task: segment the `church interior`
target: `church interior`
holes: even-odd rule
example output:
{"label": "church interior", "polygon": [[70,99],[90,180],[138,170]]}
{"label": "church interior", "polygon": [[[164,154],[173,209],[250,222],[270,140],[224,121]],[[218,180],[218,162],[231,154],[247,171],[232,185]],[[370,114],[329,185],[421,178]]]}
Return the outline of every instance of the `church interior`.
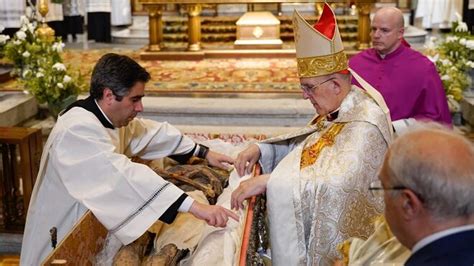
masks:
{"label": "church interior", "polygon": [[[151,79],[146,85],[140,117],[170,123],[197,142],[234,156],[249,144],[294,131],[306,125],[315,115],[314,106],[302,95],[295,50],[293,14],[295,9],[311,24],[318,21],[326,1],[334,11],[345,52],[349,58],[371,47],[371,21],[376,10],[383,7],[396,7],[402,11],[405,24],[404,39],[411,48],[430,58],[437,58],[441,46],[457,34],[456,25],[467,25],[462,38],[467,49],[462,67],[455,65],[454,70],[438,69],[444,88],[454,130],[474,142],[474,27],[474,0],[445,0],[442,7],[437,6],[438,1],[418,0],[337,0],[333,1],[267,0],[100,0],[52,0],[20,1],[0,0],[0,111],[0,144],[2,155],[0,169],[0,265],[18,265],[27,210],[34,185],[44,144],[56,122],[58,113],[75,100],[87,98],[93,67],[105,53],[124,54],[136,61],[150,73]],[[131,257],[149,253],[152,247],[161,246],[161,255],[168,254],[164,260],[183,265],[272,265],[265,251],[269,247],[265,225],[265,197],[251,199],[240,221],[221,243],[209,241],[219,235],[202,223],[184,215],[175,221],[175,227],[158,222],[140,238],[119,252],[112,244],[109,251],[115,253],[114,265],[134,265]],[[214,203],[227,200],[231,192],[227,190],[232,174],[226,171],[220,172],[196,161],[190,171],[169,159],[143,162],[184,190],[195,194],[195,198]],[[104,243],[108,232],[89,211],[65,241],[53,244],[57,247],[41,264],[90,265],[96,259],[110,260]],[[51,65],[53,69],[64,67],[67,74],[60,77],[67,90],[51,92],[32,77],[39,77],[37,73],[28,73],[28,65],[35,58],[46,58],[45,63],[53,52],[60,56],[60,65]],[[222,253],[208,261],[205,251],[226,245]],[[26,25],[36,25],[23,39],[17,32],[26,20]],[[204,238],[205,232],[210,240],[199,246],[191,259],[183,247],[193,250]],[[15,45],[34,49],[15,56]],[[95,3],[98,12],[88,12]]]}

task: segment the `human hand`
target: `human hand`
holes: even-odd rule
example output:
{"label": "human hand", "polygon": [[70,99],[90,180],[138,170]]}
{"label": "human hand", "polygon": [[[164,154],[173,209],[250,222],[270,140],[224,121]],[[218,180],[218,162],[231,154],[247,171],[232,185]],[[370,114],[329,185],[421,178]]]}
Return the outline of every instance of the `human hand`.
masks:
{"label": "human hand", "polygon": [[210,150],[209,151],[206,156],[206,158],[211,166],[213,166],[226,170],[230,169],[229,168],[226,164],[234,164],[234,159],[233,159],[230,157],[220,153],[214,152]]}
{"label": "human hand", "polygon": [[244,208],[243,203],[244,200],[253,196],[258,195],[266,191],[266,185],[270,176],[269,174],[264,174],[266,175],[261,175],[250,178],[241,182],[238,188],[233,191],[231,197],[231,208],[238,210]]}
{"label": "human hand", "polygon": [[216,227],[226,227],[227,223],[229,217],[235,220],[235,221],[239,221],[239,216],[230,210],[227,209],[220,206],[212,205],[207,205],[194,201],[189,210],[189,213],[193,214],[197,218],[205,221],[208,225]]}
{"label": "human hand", "polygon": [[260,157],[260,150],[257,144],[251,144],[248,148],[243,151],[239,153],[235,161],[234,166],[239,176],[243,176],[243,175],[251,173],[253,167]]}

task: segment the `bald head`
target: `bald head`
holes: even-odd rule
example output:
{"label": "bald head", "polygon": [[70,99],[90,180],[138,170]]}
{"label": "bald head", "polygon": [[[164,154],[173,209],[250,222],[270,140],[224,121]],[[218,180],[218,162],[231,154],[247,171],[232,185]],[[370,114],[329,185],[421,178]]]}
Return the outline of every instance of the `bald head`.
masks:
{"label": "bald head", "polygon": [[404,21],[403,14],[400,9],[393,7],[384,7],[379,9],[378,9],[375,14],[374,19],[377,17],[382,17],[387,20],[392,22],[395,27],[402,28],[404,27]]}
{"label": "bald head", "polygon": [[458,172],[469,171],[474,171],[474,154],[472,144],[461,136],[451,131],[442,129],[422,128],[402,136],[394,142],[394,149],[401,145],[407,145],[407,143],[411,143],[411,148],[407,150],[411,153],[406,156],[413,157],[420,157],[427,161],[437,162],[452,173]]}
{"label": "bald head", "polygon": [[473,144],[461,136],[450,130],[434,124],[422,124],[416,128],[412,129],[395,140],[389,149],[386,159],[386,165],[392,176],[390,178],[392,184],[405,186],[418,193],[424,200],[425,207],[437,218],[468,216],[474,215],[474,159],[474,151]]}
{"label": "bald head", "polygon": [[379,54],[384,55],[391,53],[395,50],[400,46],[404,31],[404,22],[403,13],[399,9],[392,7],[385,7],[380,9],[376,12],[371,25],[371,31],[372,43],[373,47]]}

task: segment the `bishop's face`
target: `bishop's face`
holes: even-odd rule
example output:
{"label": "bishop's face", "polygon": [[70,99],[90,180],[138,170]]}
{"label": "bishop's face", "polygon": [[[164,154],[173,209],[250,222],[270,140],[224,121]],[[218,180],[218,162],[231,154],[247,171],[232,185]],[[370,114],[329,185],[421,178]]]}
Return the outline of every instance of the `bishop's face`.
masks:
{"label": "bishop's face", "polygon": [[128,95],[124,96],[121,101],[117,101],[116,96],[112,95],[113,98],[109,101],[108,109],[106,114],[112,123],[115,127],[122,127],[127,125],[135,118],[137,114],[143,111],[142,99],[144,96],[145,83],[141,82],[137,82],[131,89]]}
{"label": "bishop's face", "polygon": [[318,114],[324,116],[335,110],[338,106],[338,102],[335,93],[335,84],[334,82],[335,78],[328,78],[328,76],[319,76],[321,77],[300,78],[300,82],[304,100],[305,99],[308,99],[312,104]]}

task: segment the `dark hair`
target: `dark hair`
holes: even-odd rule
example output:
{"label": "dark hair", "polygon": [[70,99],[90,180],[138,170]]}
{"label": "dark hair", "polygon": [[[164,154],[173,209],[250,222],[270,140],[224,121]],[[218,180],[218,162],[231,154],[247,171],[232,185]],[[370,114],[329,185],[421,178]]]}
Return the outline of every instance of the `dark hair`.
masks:
{"label": "dark hair", "polygon": [[106,87],[110,89],[116,97],[116,101],[121,101],[123,97],[127,95],[132,87],[138,82],[142,82],[147,83],[150,79],[150,74],[136,62],[128,56],[120,55],[112,53],[108,53],[101,57],[95,66],[92,73],[90,88],[90,95],[95,99],[101,99],[103,95],[103,91]]}

